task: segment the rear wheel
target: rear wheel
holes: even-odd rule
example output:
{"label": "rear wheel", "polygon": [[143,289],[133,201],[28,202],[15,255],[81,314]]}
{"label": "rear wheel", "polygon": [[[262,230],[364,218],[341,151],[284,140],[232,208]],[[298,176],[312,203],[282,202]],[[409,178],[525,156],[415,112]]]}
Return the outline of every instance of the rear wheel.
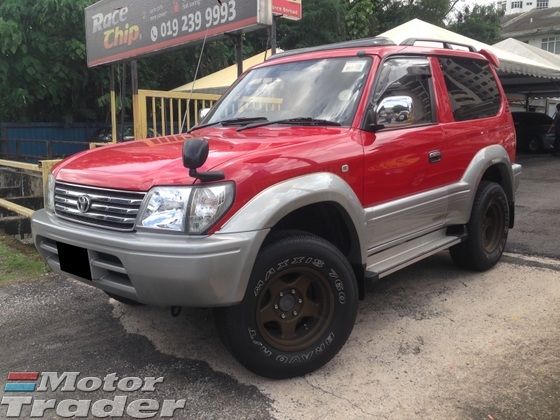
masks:
{"label": "rear wheel", "polygon": [[319,368],[332,359],[341,349],[351,332],[356,318],[358,297],[355,276],[347,260],[336,247],[319,237],[304,232],[291,231],[276,235],[264,245],[257,258],[243,302],[235,306],[215,309],[217,329],[225,345],[239,362],[254,373],[271,378],[286,378],[303,375]]}
{"label": "rear wheel", "polygon": [[466,226],[468,235],[467,240],[450,248],[450,253],[454,261],[462,267],[479,271],[484,271],[494,266],[499,260],[504,250],[509,230],[509,208],[506,195],[502,187],[498,183],[483,181],[478,188],[473,205],[470,219]]}

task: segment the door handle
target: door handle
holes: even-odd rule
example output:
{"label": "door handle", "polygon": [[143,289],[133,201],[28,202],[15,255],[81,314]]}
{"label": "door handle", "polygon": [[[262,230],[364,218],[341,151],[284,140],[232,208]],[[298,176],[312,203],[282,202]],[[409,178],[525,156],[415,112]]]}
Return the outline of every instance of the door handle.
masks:
{"label": "door handle", "polygon": [[437,150],[433,150],[435,151],[430,151],[428,155],[429,157],[429,162],[432,163],[436,163],[441,161],[442,157],[441,151]]}

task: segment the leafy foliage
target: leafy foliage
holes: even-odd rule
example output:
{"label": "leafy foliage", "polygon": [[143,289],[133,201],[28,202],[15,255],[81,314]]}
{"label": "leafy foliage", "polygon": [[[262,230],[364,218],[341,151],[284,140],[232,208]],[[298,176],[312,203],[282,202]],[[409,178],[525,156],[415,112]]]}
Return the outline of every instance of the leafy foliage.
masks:
{"label": "leafy foliage", "polygon": [[437,26],[444,26],[443,21],[449,11],[450,5],[448,0],[380,0],[382,4],[382,11],[379,18],[380,26],[380,32],[384,32],[415,18],[419,19]]}
{"label": "leafy foliage", "polygon": [[379,27],[381,26],[377,17],[382,11],[382,5],[380,1],[376,0],[363,0],[359,1],[354,1],[349,3],[348,11],[346,15],[347,35],[348,39],[357,39],[361,38],[372,37],[381,32]]}
{"label": "leafy foliage", "polygon": [[277,35],[280,47],[284,49],[290,49],[301,48],[324,44],[333,43],[347,39],[345,27],[346,1],[338,0],[305,0],[303,6],[303,15],[300,21],[279,20]]}
{"label": "leafy foliage", "polygon": [[447,29],[473,39],[489,44],[494,44],[500,40],[500,20],[503,15],[504,11],[498,11],[494,5],[476,5],[472,6],[466,5],[458,12],[454,21],[448,25]]}
{"label": "leafy foliage", "polygon": [[3,0],[0,4],[0,52],[2,59],[0,66],[0,120],[29,121],[72,120],[76,115],[85,118],[95,116],[95,111],[88,102],[92,81],[100,78],[99,71],[87,69],[85,63],[86,52],[83,8],[94,1],[88,0]]}

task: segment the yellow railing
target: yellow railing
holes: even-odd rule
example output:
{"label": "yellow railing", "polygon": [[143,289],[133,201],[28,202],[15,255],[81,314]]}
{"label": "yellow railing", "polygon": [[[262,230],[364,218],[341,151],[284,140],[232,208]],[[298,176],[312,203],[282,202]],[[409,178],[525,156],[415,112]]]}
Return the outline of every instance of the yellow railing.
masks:
{"label": "yellow railing", "polygon": [[147,90],[139,90],[134,109],[135,139],[141,139],[147,137],[149,126],[157,130],[161,135],[176,134],[183,132],[189,129],[198,122],[200,109],[209,108],[220,98],[220,95],[214,94],[200,94],[184,92],[178,92]]}
{"label": "yellow railing", "polygon": [[[37,172],[41,172],[43,181],[43,188],[46,181],[47,176],[52,168],[59,160],[44,160],[37,164],[32,164],[0,159],[0,166],[10,167],[27,171]],[[14,203],[8,200],[0,198],[0,207],[4,208],[15,213],[26,217],[30,217],[34,210]]]}

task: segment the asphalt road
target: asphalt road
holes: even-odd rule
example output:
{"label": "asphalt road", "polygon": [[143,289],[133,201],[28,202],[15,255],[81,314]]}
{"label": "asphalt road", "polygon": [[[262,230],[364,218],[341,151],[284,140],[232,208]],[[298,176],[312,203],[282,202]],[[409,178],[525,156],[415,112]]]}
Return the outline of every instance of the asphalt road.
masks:
{"label": "asphalt road", "polygon": [[[482,274],[459,270],[443,252],[378,282],[360,305],[357,323],[347,345],[327,366],[303,378],[275,381],[259,378],[240,367],[219,343],[209,310],[188,309],[174,319],[166,309],[123,306],[96,290],[53,274],[39,281],[23,282],[0,288],[0,418],[60,418],[74,414],[83,418],[157,418],[168,416],[187,419],[488,419],[560,419],[560,206],[560,159],[541,155],[520,158],[524,172],[517,203],[516,228],[511,230],[506,255],[494,269]],[[35,391],[7,391],[8,384],[23,382],[10,380],[9,372],[38,372],[38,378],[23,381],[35,385]]]}
{"label": "asphalt road", "polygon": [[510,231],[506,251],[512,253],[519,253],[529,255],[543,256],[560,260],[560,158],[554,158],[547,154],[537,154],[535,155],[520,155],[517,160],[523,167],[522,181],[517,195],[515,228]]}

